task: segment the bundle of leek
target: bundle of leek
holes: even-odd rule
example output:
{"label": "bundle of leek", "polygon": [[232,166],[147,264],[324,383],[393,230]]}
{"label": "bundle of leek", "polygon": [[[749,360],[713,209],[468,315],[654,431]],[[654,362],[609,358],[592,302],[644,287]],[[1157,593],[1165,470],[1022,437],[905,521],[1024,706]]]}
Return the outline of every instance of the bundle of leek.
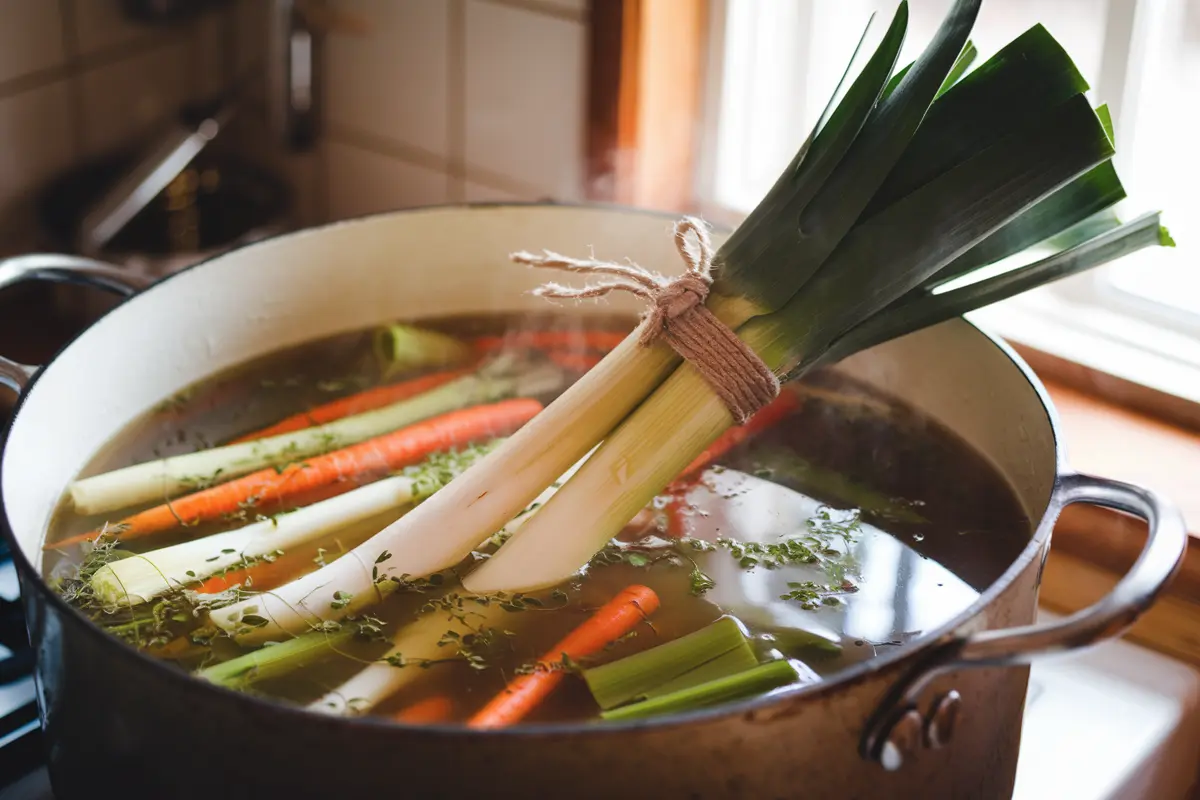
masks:
{"label": "bundle of leek", "polygon": [[[898,71],[896,62],[909,17],[902,1],[879,45],[851,83],[839,87],[811,135],[757,207],[718,250],[707,307],[785,381],[865,348],[1150,246],[1172,244],[1155,213],[1122,225],[1110,210],[1125,194],[1111,163],[1115,150],[1106,108],[1093,109],[1083,94],[1089,88],[1067,54],[1041,25],[1032,27],[972,72],[974,50],[968,39],[982,0],[957,0],[920,58]],[[584,377],[505,443],[421,506],[364,543],[346,564],[367,563],[388,552],[387,575],[423,576],[459,563],[592,448],[599,446],[576,473],[495,555],[464,578],[469,592],[526,591],[552,586],[570,577],[735,419],[696,371],[665,344],[640,345],[640,328]],[[984,267],[1006,264],[1065,233],[1074,245],[962,288],[936,291]],[[317,584],[340,588],[361,578],[335,563],[301,586],[280,588],[270,600],[284,607],[299,601]]]}

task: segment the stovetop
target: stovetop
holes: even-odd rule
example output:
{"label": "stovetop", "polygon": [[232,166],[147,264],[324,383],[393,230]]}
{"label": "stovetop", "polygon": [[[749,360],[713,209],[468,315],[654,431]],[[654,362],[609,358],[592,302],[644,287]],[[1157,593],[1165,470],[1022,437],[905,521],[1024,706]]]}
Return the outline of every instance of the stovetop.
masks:
{"label": "stovetop", "polygon": [[51,797],[43,763],[41,734],[32,675],[33,652],[29,645],[19,598],[19,587],[16,572],[6,545],[0,541],[0,800],[31,800]]}

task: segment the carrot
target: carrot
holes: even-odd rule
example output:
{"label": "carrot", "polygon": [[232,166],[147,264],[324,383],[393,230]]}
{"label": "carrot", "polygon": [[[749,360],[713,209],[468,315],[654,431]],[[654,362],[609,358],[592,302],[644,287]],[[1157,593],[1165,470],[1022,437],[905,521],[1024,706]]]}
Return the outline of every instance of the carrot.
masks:
{"label": "carrot", "polygon": [[314,560],[316,552],[308,548],[301,548],[301,550],[287,553],[276,558],[272,561],[262,561],[251,566],[211,577],[202,583],[196,590],[199,594],[217,594],[239,585],[245,585],[248,579],[252,589],[256,591],[266,591],[277,587],[301,575],[308,567],[310,572],[318,567]]}
{"label": "carrot", "polygon": [[[659,608],[660,601],[656,593],[648,587],[635,584],[624,589],[563,639],[542,658],[541,662],[548,665],[556,664],[565,656],[574,660],[582,659],[599,651],[628,632]],[[523,675],[514,680],[497,696],[469,719],[467,726],[475,728],[491,728],[506,727],[519,721],[526,716],[559,685],[566,673],[559,669],[546,669]]]}
{"label": "carrot", "polygon": [[498,336],[479,336],[472,341],[476,349],[484,352],[517,347],[544,349],[558,349],[567,348],[579,351],[590,349],[608,353],[625,339],[627,334],[615,331],[591,330],[572,330],[568,331],[524,331]]}
{"label": "carrot", "polygon": [[394,720],[410,724],[424,724],[449,721],[453,714],[453,702],[447,697],[443,695],[435,695],[424,699],[402,709],[393,716]]}
{"label": "carrot", "polygon": [[[508,434],[528,421],[542,409],[541,403],[531,398],[518,398],[451,412],[279,470],[268,468],[216,486],[181,497],[130,516],[112,528],[121,541],[136,539],[180,526],[215,521],[250,506],[259,509],[265,506],[276,506],[295,497],[309,498],[317,490],[341,484],[348,490],[394,470],[413,464],[431,454],[475,441]],[[57,548],[95,539],[100,531],[92,532],[50,544],[47,548]]]}
{"label": "carrot", "polygon": [[230,445],[269,437],[323,424],[349,416],[377,409],[431,390],[467,374],[468,370],[462,369],[435,373],[396,383],[380,386],[338,399],[286,418],[275,424],[231,440]]}

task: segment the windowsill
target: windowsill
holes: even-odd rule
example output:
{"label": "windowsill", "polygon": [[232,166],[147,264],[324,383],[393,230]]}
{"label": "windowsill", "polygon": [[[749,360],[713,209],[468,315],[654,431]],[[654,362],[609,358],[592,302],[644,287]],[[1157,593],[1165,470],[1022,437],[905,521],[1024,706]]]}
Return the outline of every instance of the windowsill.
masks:
{"label": "windowsill", "polygon": [[1200,350],[1194,336],[1186,336],[1103,309],[1077,305],[1046,287],[967,314],[970,321],[1008,341],[1042,377],[1143,414],[1194,431],[1200,431]]}
{"label": "windowsill", "polygon": [[[1184,565],[1167,592],[1127,634],[1131,640],[1181,660],[1200,666],[1200,553],[1200,485],[1195,478],[1200,459],[1200,434],[1080,391],[1048,377],[1043,379],[1060,416],[1069,460],[1074,469],[1141,485],[1158,492],[1180,508],[1192,534]],[[1043,576],[1041,602],[1058,613],[1072,613],[1096,601],[1113,586],[1135,561],[1146,539],[1145,524],[1119,512],[1088,506],[1072,506],[1064,511],[1054,532],[1053,545]]]}

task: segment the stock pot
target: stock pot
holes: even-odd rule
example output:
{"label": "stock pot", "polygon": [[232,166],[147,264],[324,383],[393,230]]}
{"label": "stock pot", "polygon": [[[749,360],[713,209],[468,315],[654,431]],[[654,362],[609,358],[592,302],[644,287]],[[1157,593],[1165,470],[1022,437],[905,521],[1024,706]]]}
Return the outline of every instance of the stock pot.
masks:
{"label": "stock pot", "polygon": [[[231,251],[149,286],[126,271],[68,256],[32,255],[0,263],[0,287],[28,278],[89,283],[130,296],[38,369],[0,359],[0,380],[21,394],[0,463],[3,526],[19,571],[29,635],[37,656],[36,683],[52,784],[60,800],[113,792],[128,798],[365,797],[399,792],[409,797],[592,797],[749,798],[1010,797],[1013,786],[1030,661],[1118,636],[1153,603],[1181,565],[1187,534],[1179,512],[1150,490],[1069,470],[1051,402],[1030,369],[1006,346],[960,318],[893,340],[836,365],[938,420],[991,461],[1011,484],[1031,521],[1027,546],[975,603],[942,627],[822,683],[785,689],[754,700],[678,716],[620,724],[543,724],[492,732],[329,717],[203,684],[110,638],[59,599],[40,579],[41,545],[59,494],[87,460],[129,421],[165,397],[209,374],[282,347],[399,318],[489,310],[516,312],[544,308],[530,292],[541,276],[507,262],[510,251],[543,248],[572,253],[592,244],[600,258],[625,258],[670,275],[682,269],[672,243],[671,218],[634,209],[533,205],[450,206],[386,213],[280,236]],[[1075,502],[1108,506],[1146,519],[1150,532],[1142,555],[1113,591],[1092,607],[1052,624],[1034,625],[1039,582],[1053,524],[1064,506]],[[578,305],[574,314],[639,310],[634,299],[615,297],[602,306]]]}

